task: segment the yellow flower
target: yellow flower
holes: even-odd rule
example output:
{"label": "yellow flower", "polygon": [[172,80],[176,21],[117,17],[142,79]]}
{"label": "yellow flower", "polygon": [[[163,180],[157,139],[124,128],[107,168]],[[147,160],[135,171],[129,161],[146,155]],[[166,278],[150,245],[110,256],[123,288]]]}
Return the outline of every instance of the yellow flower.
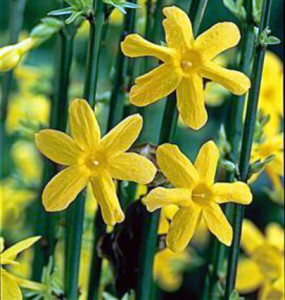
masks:
{"label": "yellow flower", "polygon": [[[275,157],[270,163],[265,166],[265,171],[269,177],[273,184],[274,189],[283,196],[282,190],[283,192],[283,185],[281,179],[284,175],[284,165],[283,160],[284,162],[283,155],[284,150],[283,139],[283,133],[271,132],[271,135],[267,134],[265,136],[265,140],[261,143],[254,143],[251,156],[251,161],[253,162],[259,160],[263,161],[271,155],[274,155]],[[252,182],[257,179],[260,173],[256,173],[251,179],[251,183]],[[283,203],[284,201],[284,197],[279,197],[280,201],[278,202]]]}
{"label": "yellow flower", "polygon": [[252,200],[252,196],[249,188],[246,184],[241,182],[229,183],[214,183],[214,179],[219,158],[219,152],[217,147],[213,141],[209,141],[203,145],[199,152],[194,165],[180,151],[176,145],[166,144],[159,146],[157,150],[157,161],[160,168],[163,173],[175,188],[156,188],[149,193],[146,200],[146,204],[149,211],[153,211],[159,208],[172,204],[179,206],[178,210],[173,217],[167,236],[167,244],[170,249],[175,252],[184,250],[194,234],[197,226],[203,218],[210,231],[224,244],[230,245],[232,241],[232,229],[220,207],[219,204],[229,202],[234,202],[242,204],[249,204]]}
{"label": "yellow flower", "polygon": [[4,180],[0,181],[0,191],[1,189],[0,198],[0,205],[1,209],[0,216],[0,229],[3,225],[3,229],[7,229],[11,230],[11,228],[15,229],[15,227],[22,225],[23,215],[24,217],[23,211],[28,204],[33,200],[36,195],[33,191],[22,188],[17,187],[17,183],[11,178],[7,178]]}
{"label": "yellow flower", "polygon": [[240,260],[238,267],[236,289],[242,293],[248,293],[260,289],[259,299],[264,300],[284,300],[284,230],[279,224],[271,223],[265,228],[265,237],[252,222],[248,220],[244,220],[241,244],[243,249],[248,256],[247,258]]}
{"label": "yellow flower", "polygon": [[24,240],[16,244],[9,248],[4,251],[4,239],[0,236],[0,261],[1,265],[0,269],[1,277],[1,299],[10,300],[19,300],[23,299],[23,297],[20,288],[21,287],[38,291],[43,291],[45,288],[45,286],[39,283],[34,282],[17,277],[5,270],[2,266],[11,265],[15,265],[19,263],[15,261],[18,254],[29,248],[36,242],[41,238],[39,237],[32,237]]}
{"label": "yellow flower", "polygon": [[24,140],[19,140],[13,144],[11,151],[11,156],[14,164],[20,174],[23,181],[29,183],[37,183],[41,180],[42,170],[42,163],[41,158],[34,145],[32,142]]}
{"label": "yellow flower", "polygon": [[8,109],[8,114],[6,122],[6,128],[9,133],[12,132],[23,129],[21,122],[25,121],[29,123],[34,125],[35,127],[41,124],[44,125],[48,124],[49,119],[50,107],[50,101],[45,96],[41,95],[34,95],[30,93],[23,93],[15,95],[9,102]]}
{"label": "yellow flower", "polygon": [[14,75],[17,82],[17,87],[18,85],[19,90],[23,91],[27,91],[27,92],[31,90],[33,86],[41,80],[40,82],[42,82],[42,69],[26,65],[24,65],[20,64],[14,71]]}
{"label": "yellow flower", "polygon": [[113,225],[124,220],[124,215],[122,211],[117,197],[114,183],[112,179],[125,180],[133,181],[144,184],[151,182],[156,172],[155,166],[146,158],[135,153],[125,153],[137,138],[142,127],[142,119],[140,115],[136,114],[127,118],[120,123],[104,137],[100,139],[100,130],[94,113],[86,101],[78,99],[72,102],[69,110],[71,137],[61,132],[54,130],[43,130],[38,133],[35,138],[37,147],[45,156],[59,164],[67,166],[48,183],[43,192],[42,198],[44,207],[48,211],[60,211],[66,208],[76,197],[81,190],[91,183],[94,195],[101,209],[103,218],[106,224]]}
{"label": "yellow flower", "polygon": [[[270,115],[270,123],[274,128],[278,129],[279,127],[280,119],[283,115],[283,65],[281,60],[273,53],[268,51],[266,54],[264,64],[262,78],[259,100],[259,107],[265,115]],[[270,126],[267,126],[266,129],[268,134],[270,134]]]}
{"label": "yellow flower", "polygon": [[179,268],[175,268],[175,264],[185,264],[190,261],[190,256],[186,251],[178,253],[173,252],[167,248],[166,248],[156,253],[154,260],[153,272],[155,280],[156,280],[161,288],[167,291],[175,291],[180,287],[182,283],[183,277]]}
{"label": "yellow flower", "polygon": [[38,40],[30,37],[14,45],[10,45],[0,48],[0,72],[6,72],[16,67],[20,62],[23,56],[34,47],[35,47],[38,42]]}
{"label": "yellow flower", "polygon": [[219,83],[233,93],[240,95],[246,93],[250,87],[250,80],[242,73],[221,67],[212,61],[216,56],[225,50],[235,46],[240,41],[240,34],[236,25],[232,23],[226,22],[217,24],[202,34],[195,41],[193,36],[191,23],[186,13],[176,7],[167,7],[162,10],[166,18],[163,22],[166,35],[167,46],[158,46],[147,41],[137,34],[128,35],[121,45],[122,50],[124,54],[131,57],[149,56],[153,56],[164,62],[160,66],[148,73],[136,79],[136,85],[131,88],[130,95],[130,100],[134,105],[141,106],[145,106],[154,102],[168,95],[172,92],[176,90],[178,109],[182,118],[186,125],[194,129],[199,129],[207,122],[207,112],[204,105],[205,99],[203,88],[203,77]]}

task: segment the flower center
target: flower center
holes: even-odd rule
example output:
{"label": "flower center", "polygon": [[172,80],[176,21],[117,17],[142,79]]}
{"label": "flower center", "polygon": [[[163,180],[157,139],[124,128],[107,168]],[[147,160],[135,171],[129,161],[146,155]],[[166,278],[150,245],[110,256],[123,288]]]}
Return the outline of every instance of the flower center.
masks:
{"label": "flower center", "polygon": [[210,202],[213,195],[211,190],[206,184],[202,183],[200,183],[193,189],[192,194],[192,200],[197,204],[202,205],[200,206],[205,206],[209,205]]}
{"label": "flower center", "polygon": [[103,164],[104,159],[97,153],[95,155],[91,155],[86,157],[85,162],[86,166],[93,172],[97,172],[99,168],[101,168]]}
{"label": "flower center", "polygon": [[183,71],[187,73],[191,72],[201,65],[201,58],[200,54],[196,51],[192,50],[190,50],[182,56],[180,65]]}

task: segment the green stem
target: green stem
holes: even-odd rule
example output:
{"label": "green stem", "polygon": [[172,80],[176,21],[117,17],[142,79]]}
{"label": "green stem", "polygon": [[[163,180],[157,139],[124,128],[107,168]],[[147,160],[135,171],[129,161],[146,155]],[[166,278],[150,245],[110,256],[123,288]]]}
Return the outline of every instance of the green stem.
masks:
{"label": "green stem", "polygon": [[[139,264],[139,270],[137,282],[136,293],[136,300],[146,300],[151,299],[152,290],[153,282],[152,274],[153,270],[153,263],[154,257],[157,247],[157,233],[159,217],[159,213],[157,210],[155,213],[149,214],[144,223],[142,243],[141,246],[141,252]],[[177,125],[177,121],[178,115],[176,107],[176,96],[173,92],[167,99],[166,105],[164,110],[162,123],[160,131],[159,140],[159,144],[167,142],[173,139],[175,131]],[[193,24],[198,33],[201,22],[202,18],[205,11],[205,7],[208,1],[206,0],[195,1],[205,4],[204,5],[200,4],[197,7],[197,15],[195,14],[195,19],[198,25]],[[199,14],[201,16],[196,16]]]}
{"label": "green stem", "polygon": [[[67,221],[66,250],[65,277],[65,294],[68,300],[73,300],[78,299],[78,281],[80,261],[80,256],[83,230],[84,218],[85,192],[81,192],[67,211]],[[103,0],[95,0],[93,5],[95,14],[95,24],[93,18],[90,22],[90,36],[87,56],[85,82],[83,98],[87,100],[92,107],[94,107],[96,102],[96,96],[98,77],[98,69],[100,56],[101,44],[105,22],[105,14]]]}
{"label": "green stem", "polygon": [[[0,131],[2,148],[1,157],[5,158],[9,157],[9,149],[8,144],[6,141],[5,122],[7,115],[8,104],[11,87],[13,75],[13,71],[11,71],[6,73],[2,76],[0,101],[1,109]],[[23,21],[25,7],[26,5],[26,0],[14,0],[10,2],[10,6],[9,13],[10,11],[9,25],[9,35],[10,33],[8,44],[15,44],[18,40],[18,36],[21,30]],[[9,174],[9,159],[1,159],[1,164],[0,168],[1,172],[0,176],[3,177]]]}
{"label": "green stem", "polygon": [[[252,80],[253,86],[249,93],[245,122],[242,140],[241,152],[239,165],[240,177],[241,181],[247,182],[248,178],[248,172],[250,164],[250,158],[253,140],[258,104],[261,80],[266,46],[259,44],[257,49],[252,72]],[[244,206],[240,205],[235,205],[234,212],[234,221],[233,226],[234,232],[232,245],[230,249],[227,273],[225,295],[225,299],[229,299],[230,296],[235,286],[236,274],[239,254],[242,223],[244,212]],[[269,23],[270,9],[272,0],[264,0],[263,11],[261,23],[259,29],[259,35],[266,29]]]}
{"label": "green stem", "polygon": [[[125,80],[124,78],[126,74],[126,67],[127,59],[124,55],[120,49],[117,58],[116,71],[114,84],[115,84],[111,94],[110,105],[110,109],[108,119],[107,131],[110,131],[123,117],[124,110],[125,90],[125,85],[124,87]],[[126,36],[134,30],[134,22],[136,11],[135,9],[129,9],[125,17],[124,27],[123,32],[121,38],[122,42]]]}
{"label": "green stem", "polygon": [[192,10],[194,12],[193,25],[193,30],[194,36],[197,36],[199,32],[204,14],[208,3],[208,0],[201,0],[197,1],[197,0],[193,2],[195,3],[191,3],[191,6],[194,6],[192,7],[190,7],[190,11],[189,12],[191,17]]}
{"label": "green stem", "polygon": [[90,104],[93,108],[95,105],[96,93],[97,89],[98,73],[98,67],[100,56],[101,42],[103,29],[105,22],[105,18],[104,5],[102,0],[95,0],[94,2],[95,20],[95,24],[93,19],[90,23],[90,36],[86,67],[86,71],[85,80],[86,78],[84,89],[84,97]]}
{"label": "green stem", "polygon": [[81,244],[82,240],[84,214],[85,194],[83,191],[69,207],[67,213],[66,221],[67,227],[66,233],[65,250],[65,265],[64,290],[66,299],[74,300],[78,300],[78,279],[80,263]]}
{"label": "green stem", "polygon": [[[73,26],[69,26],[60,31],[60,53],[57,65],[56,66],[56,90],[51,107],[50,128],[65,131],[67,123],[69,76],[72,62],[73,52],[73,42],[76,30]],[[37,215],[38,220],[37,233],[38,234],[43,236],[42,242],[36,247],[35,254],[35,258],[33,264],[33,280],[40,280],[42,269],[48,262],[54,250],[56,242],[56,238],[55,233],[58,216],[57,214],[47,214],[41,205],[39,205]],[[44,167],[44,173],[42,187],[44,187],[50,179],[52,177],[57,173],[56,164],[46,160]]]}
{"label": "green stem", "polygon": [[[241,96],[233,96],[231,99],[231,105],[229,115],[229,120],[228,137],[231,147],[230,159],[236,164],[238,163],[240,145],[243,127],[243,116],[245,99],[245,95]],[[241,52],[241,58],[238,69],[250,77],[253,57],[253,53],[255,52],[255,41],[254,24],[252,18],[252,11],[251,2],[249,1],[246,8],[247,15],[247,19],[244,25],[243,30]],[[218,241],[216,239],[212,245],[214,252],[212,260],[214,266],[207,284],[203,294],[212,296],[218,294],[217,285],[219,278],[219,273],[221,273],[224,266],[224,261],[227,250],[225,246]],[[233,204],[227,204],[225,210],[226,216],[231,220],[233,217]],[[234,180],[234,173],[229,173],[227,178],[230,183]]]}

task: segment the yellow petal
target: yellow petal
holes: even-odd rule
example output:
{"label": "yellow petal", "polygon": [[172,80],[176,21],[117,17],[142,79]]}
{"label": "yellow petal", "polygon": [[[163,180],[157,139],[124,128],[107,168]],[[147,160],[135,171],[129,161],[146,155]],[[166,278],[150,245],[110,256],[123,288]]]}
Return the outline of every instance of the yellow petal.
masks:
{"label": "yellow petal", "polygon": [[202,53],[203,59],[210,60],[222,52],[237,45],[240,39],[240,32],[238,28],[234,23],[228,22],[221,22],[223,23],[218,23],[213,26],[195,39],[194,47],[197,48],[200,53]]}
{"label": "yellow petal", "polygon": [[252,201],[252,195],[250,189],[248,185],[242,182],[236,182],[232,183],[218,183],[214,184],[213,189],[216,199],[217,203],[220,203],[233,202],[246,205],[246,204],[250,204]]}
{"label": "yellow petal", "polygon": [[160,214],[158,233],[159,234],[165,234],[168,232],[169,228],[170,222],[177,211],[178,211],[179,207],[176,205],[169,205],[167,206],[162,207]]}
{"label": "yellow petal", "polygon": [[109,155],[114,155],[119,154],[128,150],[137,138],[142,128],[143,120],[139,114],[135,114],[126,118],[117,125],[106,135],[103,138],[100,142],[100,148],[106,156]]}
{"label": "yellow petal", "polygon": [[209,230],[217,237],[220,242],[228,246],[230,246],[232,242],[232,238],[233,234],[232,228],[219,205],[213,202],[211,205],[203,210],[203,217]]}
{"label": "yellow petal", "polygon": [[54,177],[51,180],[46,186],[44,190],[42,195],[42,199],[45,210],[50,212],[57,211],[61,211],[68,207],[69,204],[74,201],[77,195],[88,185],[89,175],[86,170],[77,166],[70,166],[60,172]]}
{"label": "yellow petal", "polygon": [[189,206],[181,208],[177,211],[172,220],[170,226],[167,236],[167,245],[172,251],[176,252],[180,252],[184,250],[187,246],[194,234],[200,218],[201,212],[199,208],[194,205]]}
{"label": "yellow petal", "polygon": [[267,225],[265,231],[266,235],[266,239],[269,244],[274,246],[282,252],[284,251],[284,231],[283,227],[276,223],[269,223],[271,224]]}
{"label": "yellow petal", "polygon": [[96,119],[94,111],[91,108],[87,101],[83,99],[77,99],[72,101],[69,109],[69,118],[71,133],[72,136],[78,144],[83,150],[92,150],[96,149],[98,143],[100,138],[100,129]]}
{"label": "yellow petal", "polygon": [[163,22],[163,26],[165,31],[167,44],[169,45],[169,47],[177,49],[180,52],[184,52],[191,48],[194,41],[191,22],[187,14],[181,9],[177,7],[173,6],[174,7],[167,7],[163,9],[163,14],[167,17]]}
{"label": "yellow petal", "polygon": [[204,126],[208,119],[207,112],[205,106],[203,86],[203,82],[202,78],[198,75],[194,74],[190,78],[188,77],[182,79],[177,89],[177,103],[179,112],[183,120],[187,126],[193,129],[197,130]]}
{"label": "yellow petal", "polygon": [[64,133],[54,130],[46,129],[41,131],[35,135],[35,140],[37,148],[47,157],[51,160],[59,164],[66,165],[71,165],[77,163],[78,159],[82,152],[74,140]]}
{"label": "yellow petal", "polygon": [[106,171],[101,173],[97,178],[92,178],[91,183],[94,195],[101,209],[102,215],[104,222],[108,225],[114,225],[123,221],[124,219],[124,214],[121,208],[117,197],[114,183],[110,175]]}
{"label": "yellow petal", "polygon": [[254,225],[254,223],[247,219],[244,219],[242,227],[241,245],[244,251],[249,255],[253,255],[255,251],[258,247],[264,243],[264,238],[262,234],[258,228]]}
{"label": "yellow petal", "polygon": [[259,294],[258,299],[261,300],[284,300],[284,288],[283,290],[277,289],[275,288],[273,283],[269,282],[267,282],[260,291]]}
{"label": "yellow petal", "polygon": [[171,60],[174,54],[173,50],[167,47],[159,46],[152,43],[146,40],[139,35],[137,34],[129,34],[121,44],[121,48],[124,55],[131,57],[152,56],[156,57],[162,61],[166,62],[167,61]]}
{"label": "yellow petal", "polygon": [[158,165],[163,173],[172,184],[176,187],[186,188],[190,189],[194,182],[199,181],[199,175],[190,160],[179,150],[178,146],[169,144],[164,144],[159,146],[156,153]]}
{"label": "yellow petal", "polygon": [[200,150],[195,161],[194,165],[200,176],[202,178],[210,185],[213,184],[215,177],[218,162],[219,158],[219,151],[216,145],[213,141],[209,141],[203,145]]}
{"label": "yellow petal", "polygon": [[3,258],[1,254],[0,256],[0,260],[2,265],[8,265],[19,266],[20,264],[21,263],[12,260]]}
{"label": "yellow petal", "polygon": [[21,291],[19,287],[15,281],[12,276],[10,276],[8,272],[7,272],[1,268],[0,267],[1,283],[1,299],[6,300],[21,300],[23,299]]}
{"label": "yellow petal", "polygon": [[206,62],[201,68],[200,72],[201,76],[211,80],[220,84],[230,91],[232,93],[238,95],[242,95],[246,93],[249,89],[251,85],[250,80],[246,75],[238,71],[231,70],[221,67],[216,64],[211,62]]}
{"label": "yellow petal", "polygon": [[151,182],[155,176],[156,170],[155,166],[150,160],[143,156],[135,153],[122,153],[117,156],[113,157],[109,162],[108,166],[108,170],[113,178],[121,180],[133,181],[139,183],[143,184],[147,184]]}
{"label": "yellow petal", "polygon": [[257,248],[254,252],[252,257],[255,260],[263,274],[265,274],[268,279],[275,280],[279,277],[282,269],[281,264],[283,267],[284,263],[282,261],[283,256],[283,252],[281,252],[276,248],[272,246],[267,244],[263,244],[263,245]]}
{"label": "yellow petal", "polygon": [[180,74],[175,67],[171,64],[165,63],[156,68],[149,72],[139,77],[135,81],[136,85],[131,88],[130,95],[130,102],[137,106],[145,106],[165,97],[176,89],[180,81]]}
{"label": "yellow petal", "polygon": [[252,292],[256,290],[260,287],[264,280],[264,279],[257,264],[252,260],[250,259],[241,259],[239,262],[237,271],[236,286],[237,291],[241,293],[248,293]]}
{"label": "yellow petal", "polygon": [[1,254],[4,249],[4,238],[2,237],[0,237],[0,252]]}
{"label": "yellow petal", "polygon": [[147,195],[145,202],[146,206],[147,204],[147,209],[151,212],[157,209],[168,206],[173,204],[178,206],[185,207],[191,205],[191,191],[190,189],[180,188],[165,188],[159,187],[154,189]]}
{"label": "yellow petal", "polygon": [[13,275],[12,274],[13,278],[18,285],[23,288],[35,291],[43,291],[47,289],[47,287],[43,284],[36,282],[20,278]]}
{"label": "yellow petal", "polygon": [[6,250],[1,254],[1,259],[5,259],[14,260],[19,253],[29,248],[41,238],[40,236],[38,236],[34,237],[28,238],[22,241],[17,243]]}

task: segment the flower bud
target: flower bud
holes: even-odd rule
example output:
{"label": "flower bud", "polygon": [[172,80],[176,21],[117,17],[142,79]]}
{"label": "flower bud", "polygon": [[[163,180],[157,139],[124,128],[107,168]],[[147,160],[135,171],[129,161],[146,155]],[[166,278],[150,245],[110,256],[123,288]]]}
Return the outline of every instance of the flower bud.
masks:
{"label": "flower bud", "polygon": [[2,48],[0,48],[0,72],[5,72],[9,71],[17,66],[20,62],[24,54],[31,50],[37,43],[37,39],[32,38],[28,38],[14,45],[9,45]]}

